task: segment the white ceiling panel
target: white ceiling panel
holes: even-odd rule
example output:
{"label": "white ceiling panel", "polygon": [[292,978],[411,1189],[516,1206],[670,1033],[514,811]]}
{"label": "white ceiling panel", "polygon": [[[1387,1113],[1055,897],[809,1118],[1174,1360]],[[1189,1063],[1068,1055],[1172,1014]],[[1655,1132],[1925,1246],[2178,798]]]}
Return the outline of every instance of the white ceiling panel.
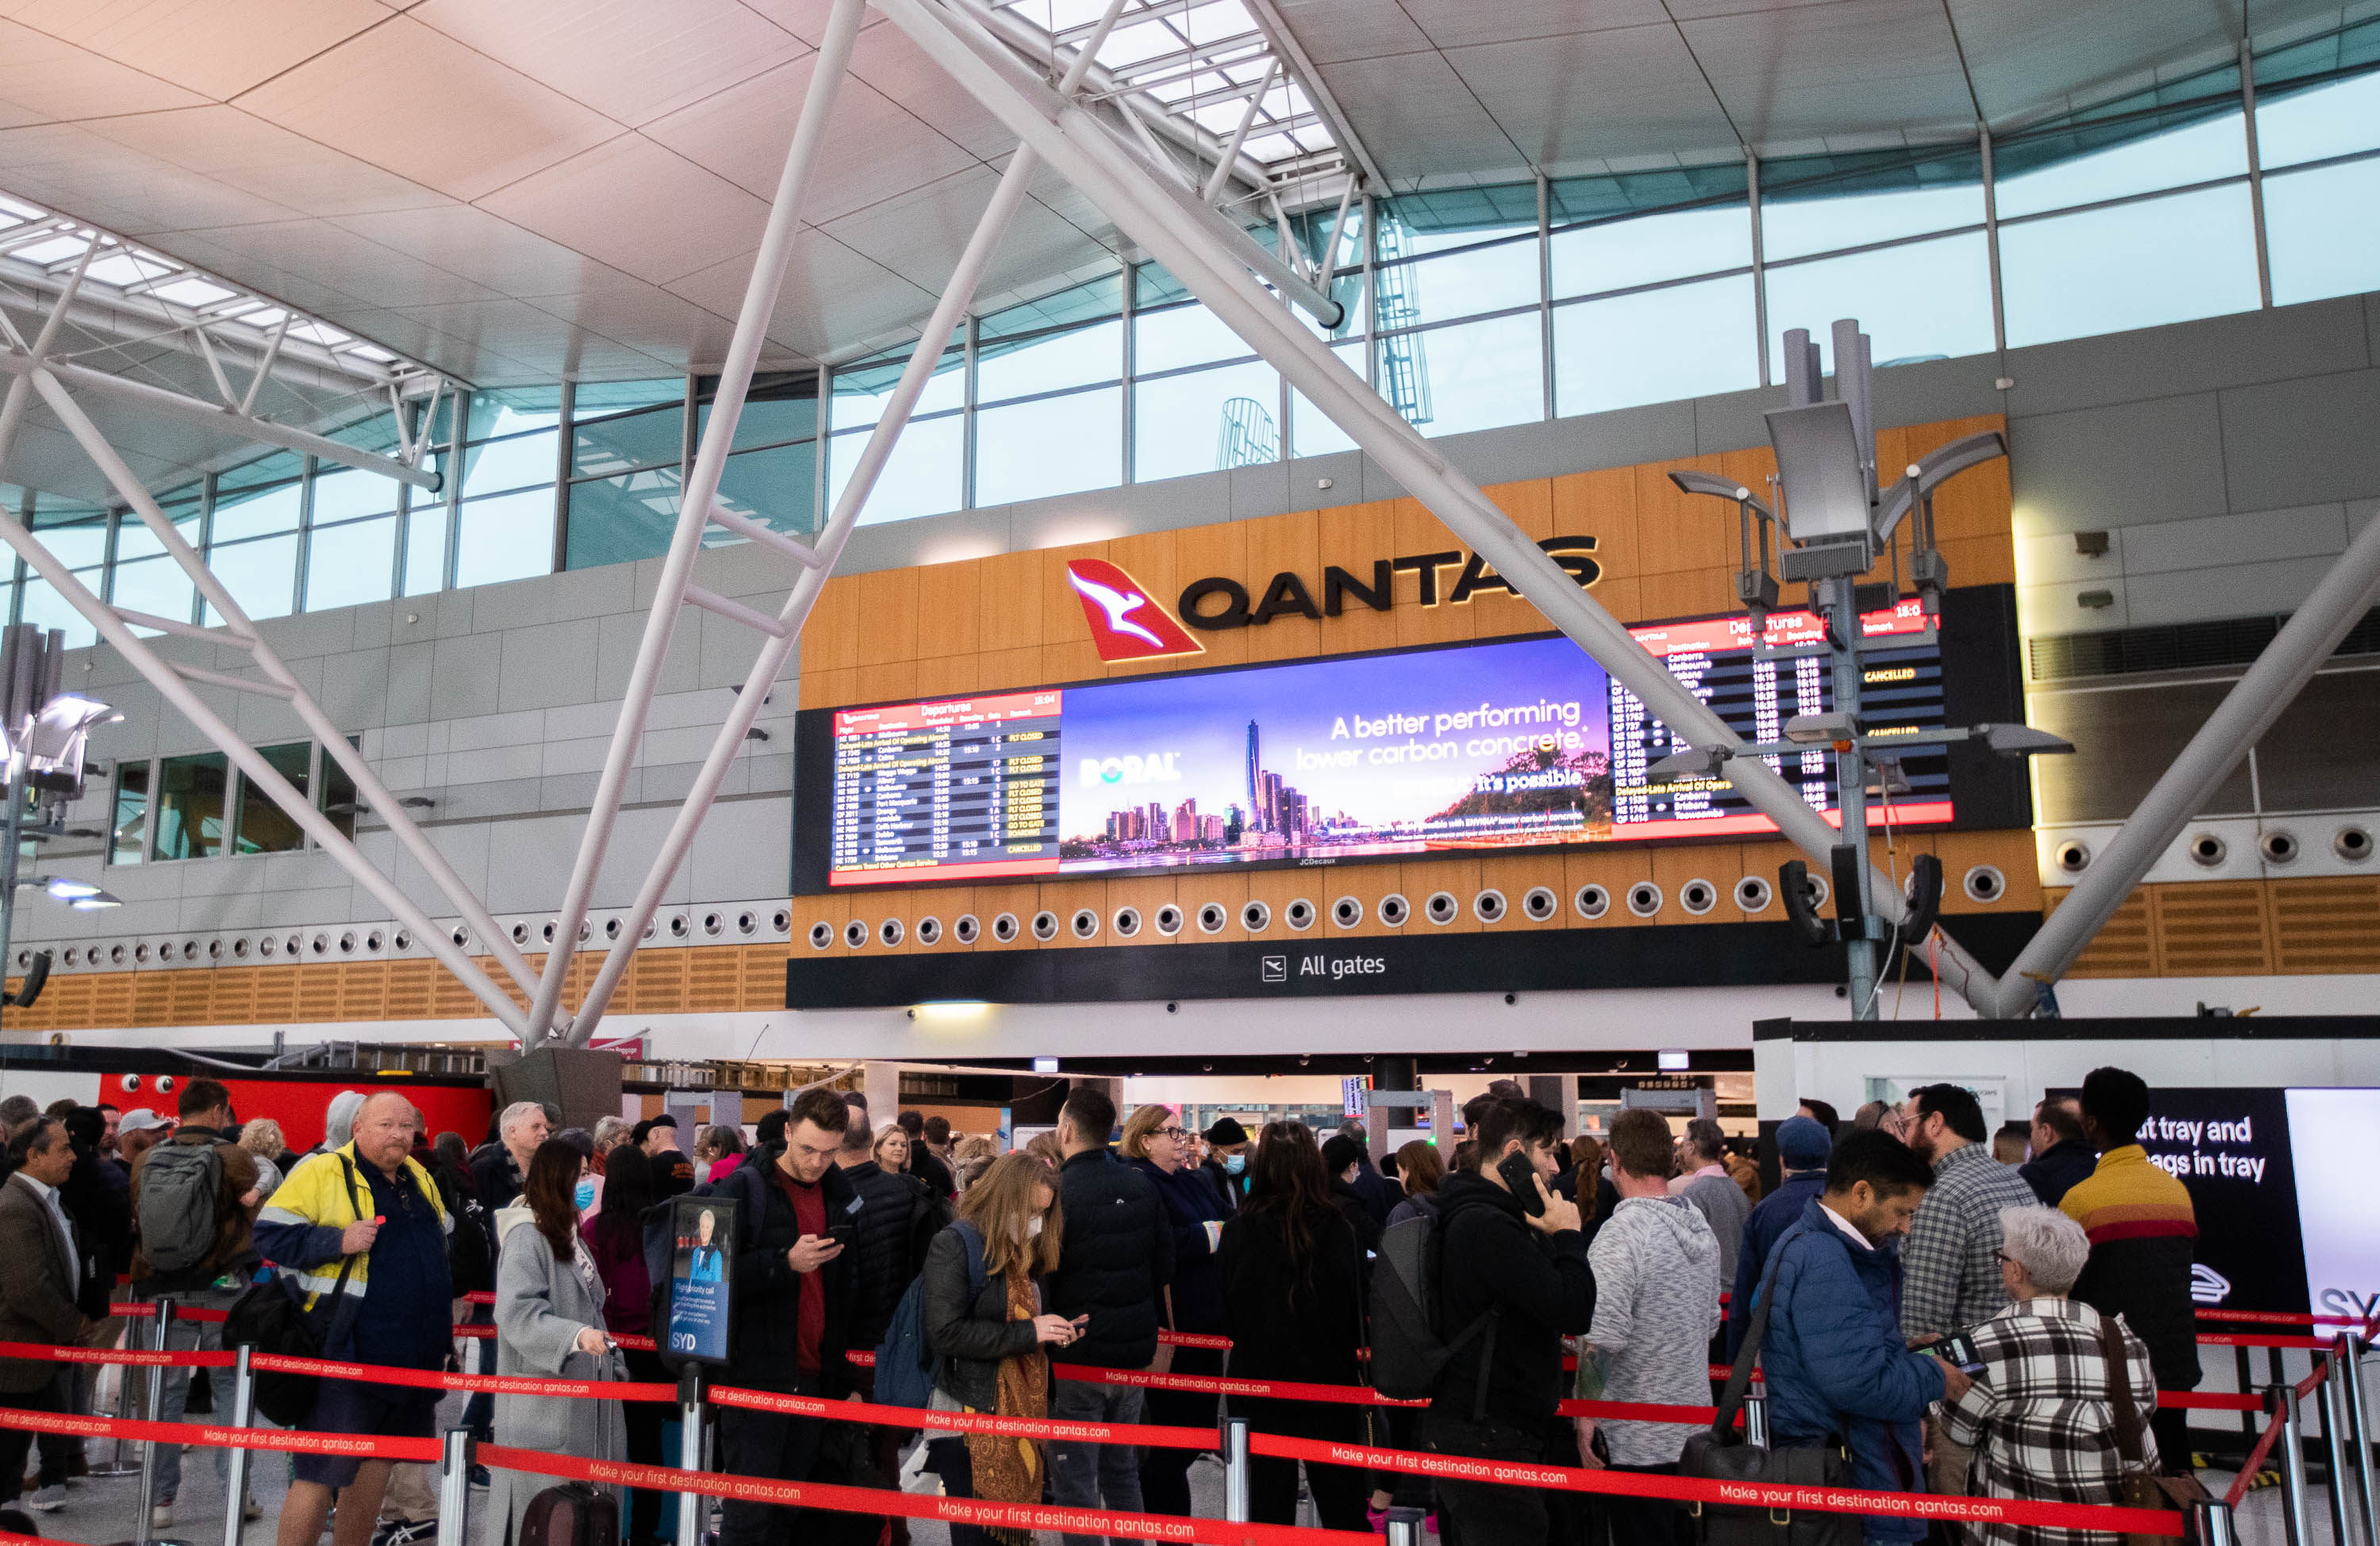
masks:
{"label": "white ceiling panel", "polygon": [[209,106],[103,118],[86,124],[88,131],[154,159],[272,202],[290,211],[311,216],[336,216],[451,204],[444,195],[229,106]]}
{"label": "white ceiling panel", "polygon": [[[979,167],[832,223],[825,228],[834,238],[934,295],[941,292],[999,178],[990,171]],[[1100,256],[1106,249],[1088,240],[1080,230],[1029,197],[1020,207],[995,250],[979,291],[988,295],[1020,281],[1060,271]]]}
{"label": "white ceiling panel", "polygon": [[[832,0],[743,0],[748,8],[774,25],[815,47],[822,41],[832,6]],[[889,25],[871,10],[863,23],[864,30]]]}
{"label": "white ceiling panel", "polygon": [[469,370],[456,372],[482,384],[550,380],[579,372],[590,350],[600,350],[609,366],[627,353],[644,363],[638,368],[650,373],[659,363],[520,300],[498,300],[356,312],[339,317],[340,322],[371,336],[407,340],[402,346],[431,363],[442,363],[441,355],[471,361]]}
{"label": "white ceiling panel", "polygon": [[0,126],[65,121],[116,114],[151,112],[200,103],[204,97],[106,56],[49,36],[20,22],[0,19]]}
{"label": "white ceiling panel", "polygon": [[[533,303],[540,309],[680,370],[715,368],[724,356],[733,329],[732,320],[675,295],[610,271],[599,271],[574,295],[541,297]],[[790,364],[799,362],[786,357],[771,363]]]}
{"label": "white ceiling panel", "polygon": [[0,130],[0,187],[128,236],[234,223],[291,220],[299,211],[105,138],[80,125],[54,124]]}
{"label": "white ceiling panel", "polygon": [[4,7],[8,18],[53,37],[91,50],[125,66],[215,100],[225,100],[386,19],[391,10],[373,0],[19,0]]}
{"label": "white ceiling panel", "polygon": [[[816,357],[844,341],[870,338],[921,320],[931,308],[936,296],[820,232],[805,230],[797,239],[768,335],[771,340],[807,357]],[[672,292],[722,317],[737,313],[750,271],[750,258],[740,256],[670,285]]]}
{"label": "white ceiling panel", "polygon": [[528,229],[651,283],[664,284],[757,247],[768,214],[768,203],[659,144],[631,132],[481,199],[480,207]]}
{"label": "white ceiling panel", "polygon": [[1944,126],[1972,126],[1975,114],[1952,30],[1937,0],[1833,0],[1679,24],[1738,131],[1757,148],[1771,141],[1904,127],[1919,134]]}
{"label": "white ceiling panel", "polygon": [[852,73],[929,128],[984,161],[1007,155],[1016,141],[992,113],[958,87],[941,68],[916,49],[901,32],[886,24],[864,30],[854,48]]}
{"label": "white ceiling panel", "polygon": [[1402,5],[1372,0],[1275,0],[1275,9],[1306,54],[1318,67],[1347,60],[1430,52],[1435,44]]}
{"label": "white ceiling panel", "polygon": [[381,245],[474,282],[491,291],[518,298],[576,293],[596,277],[617,273],[589,257],[476,206],[444,203],[435,207],[341,217],[335,223]]}
{"label": "white ceiling panel", "polygon": [[[802,217],[812,223],[833,219],[978,163],[977,159],[860,79],[846,79],[838,92],[831,129],[812,173]],[[761,199],[772,199],[814,60],[805,57],[647,126],[647,136]]]}
{"label": "white ceiling panel", "polygon": [[398,17],[273,79],[241,98],[240,106],[272,122],[457,199],[471,200],[601,143],[620,132],[612,120],[407,17]]}
{"label": "white ceiling panel", "polygon": [[1519,166],[1527,159],[1443,54],[1433,51],[1425,54],[1356,59],[1318,68],[1372,155],[1398,179]]}
{"label": "white ceiling panel", "polygon": [[425,0],[408,16],[621,123],[639,126],[810,51],[810,45],[735,0],[679,0],[665,6],[636,0]]}
{"label": "white ceiling panel", "polygon": [[[411,306],[495,298],[495,293],[451,272],[392,250],[340,226],[324,222],[306,221],[282,223],[260,223],[195,230],[181,235],[185,240],[203,241],[246,265],[295,272],[346,296],[377,307]],[[247,281],[244,273],[226,273],[226,277]]]}
{"label": "white ceiling panel", "polygon": [[1670,11],[1658,0],[1509,0],[1486,6],[1475,0],[1402,0],[1402,9],[1439,49],[1534,39],[1554,39],[1619,28],[1670,24]]}
{"label": "white ceiling panel", "polygon": [[1450,50],[1446,56],[1532,165],[1551,169],[1586,161],[1661,154],[1680,148],[1730,144],[1735,133],[1677,30],[1664,24]]}

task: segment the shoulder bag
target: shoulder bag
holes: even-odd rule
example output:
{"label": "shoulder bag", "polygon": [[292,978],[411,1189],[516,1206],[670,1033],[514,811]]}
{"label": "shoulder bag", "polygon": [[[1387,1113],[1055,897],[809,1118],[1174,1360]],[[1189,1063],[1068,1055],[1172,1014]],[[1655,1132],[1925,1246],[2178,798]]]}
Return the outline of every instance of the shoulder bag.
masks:
{"label": "shoulder bag", "polygon": [[[1777,1241],[1743,1344],[1730,1372],[1709,1431],[1689,1435],[1678,1467],[1681,1477],[1761,1485],[1839,1488],[1851,1486],[1853,1466],[1840,1443],[1768,1448],[1746,1443],[1735,1429],[1770,1314],[1776,1281],[1786,1244],[1800,1234],[1796,1231]],[[1861,1516],[1849,1514],[1699,1503],[1687,1505],[1702,1546],[1858,1546],[1864,1533]]]}
{"label": "shoulder bag", "polygon": [[[2129,1378],[2129,1365],[2122,1335],[2114,1314],[2099,1314],[2099,1343],[2107,1374],[2107,1395],[2113,1416],[2121,1469],[2119,1491],[2122,1506],[2182,1513],[2185,1546],[2197,1546],[2194,1504],[2210,1499],[2209,1492],[2192,1476],[2164,1475],[2147,1468],[2143,1437],[2147,1426],[2138,1410]],[[2131,1533],[2123,1538],[2127,1546],[2158,1546],[2173,1538]]]}
{"label": "shoulder bag", "polygon": [[[226,1347],[249,1346],[259,1352],[310,1359],[322,1358],[325,1330],[332,1324],[358,1253],[344,1257],[335,1286],[319,1299],[311,1315],[303,1310],[301,1298],[276,1272],[246,1288],[227,1310],[223,1339]],[[279,1427],[301,1427],[310,1420],[319,1386],[319,1375],[258,1371],[253,1377],[254,1409]],[[356,1175],[346,1154],[338,1155],[352,1207]]]}

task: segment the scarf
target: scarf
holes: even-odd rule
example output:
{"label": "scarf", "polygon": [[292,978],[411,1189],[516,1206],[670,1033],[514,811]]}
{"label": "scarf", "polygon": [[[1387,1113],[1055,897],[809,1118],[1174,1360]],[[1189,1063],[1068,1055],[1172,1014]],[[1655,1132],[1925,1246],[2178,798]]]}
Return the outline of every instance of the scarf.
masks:
{"label": "scarf", "polygon": [[[979,1432],[965,1435],[976,1498],[1006,1503],[1038,1504],[1042,1500],[1047,1461],[1040,1441]],[[1048,1358],[1038,1345],[1031,1352],[1002,1359],[998,1366],[995,1414],[1040,1419],[1047,1416]],[[1014,1269],[1005,1275],[1009,1319],[1028,1320],[1039,1311],[1038,1288],[1026,1273]],[[1034,1546],[1033,1531],[992,1528],[985,1532],[1002,1546]]]}

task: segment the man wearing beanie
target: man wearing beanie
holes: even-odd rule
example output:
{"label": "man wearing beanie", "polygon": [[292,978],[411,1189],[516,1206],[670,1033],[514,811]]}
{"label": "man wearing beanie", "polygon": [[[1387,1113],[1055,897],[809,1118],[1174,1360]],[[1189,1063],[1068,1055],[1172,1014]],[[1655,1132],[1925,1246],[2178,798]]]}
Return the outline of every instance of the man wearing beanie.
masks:
{"label": "man wearing beanie", "polygon": [[1202,1135],[1210,1153],[1204,1167],[1224,1199],[1227,1208],[1235,1214],[1247,1196],[1252,1146],[1248,1133],[1235,1118],[1225,1115],[1206,1129]]}
{"label": "man wearing beanie", "polygon": [[1826,1125],[1809,1116],[1796,1116],[1779,1125],[1777,1140],[1783,1179],[1779,1189],[1753,1209],[1744,1226],[1727,1318],[1727,1357],[1732,1360],[1749,1330],[1753,1294],[1775,1241],[1802,1218],[1807,1203],[1822,1192],[1833,1141]]}

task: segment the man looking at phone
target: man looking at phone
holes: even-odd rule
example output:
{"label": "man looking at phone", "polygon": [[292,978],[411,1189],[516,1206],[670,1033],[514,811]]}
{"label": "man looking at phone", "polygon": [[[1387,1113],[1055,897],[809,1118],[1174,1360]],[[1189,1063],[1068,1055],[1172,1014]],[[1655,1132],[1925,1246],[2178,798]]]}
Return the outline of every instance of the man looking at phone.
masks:
{"label": "man looking at phone", "polygon": [[[1451,1346],[1484,1317],[1494,1317],[1453,1351],[1420,1426],[1425,1447],[1448,1455],[1529,1462],[1541,1460],[1563,1390],[1561,1337],[1587,1333],[1595,1318],[1596,1290],[1576,1205],[1550,1190],[1561,1131],[1560,1117],[1532,1101],[1500,1099],[1482,1108],[1471,1127],[1475,1169],[1451,1174],[1439,1188],[1436,1249],[1441,1252],[1439,1333]],[[1441,1480],[1439,1493],[1462,1541],[1534,1546],[1547,1540],[1549,1521],[1545,1493],[1536,1489]]]}
{"label": "man looking at phone", "polygon": [[[832,1233],[839,1225],[848,1233],[854,1190],[834,1164],[848,1120],[848,1107],[834,1091],[804,1091],[789,1112],[783,1142],[729,1176],[713,1194],[739,1202],[731,1292],[745,1301],[734,1311],[731,1364],[736,1384],[774,1392],[840,1399],[853,1392],[853,1371],[844,1360],[851,1294],[849,1254]],[[736,1407],[718,1411],[719,1467],[725,1472],[796,1481],[809,1480],[818,1461],[823,1425],[819,1419]],[[795,1513],[771,1505],[730,1500],[724,1506],[722,1546],[782,1546],[791,1539]]]}

